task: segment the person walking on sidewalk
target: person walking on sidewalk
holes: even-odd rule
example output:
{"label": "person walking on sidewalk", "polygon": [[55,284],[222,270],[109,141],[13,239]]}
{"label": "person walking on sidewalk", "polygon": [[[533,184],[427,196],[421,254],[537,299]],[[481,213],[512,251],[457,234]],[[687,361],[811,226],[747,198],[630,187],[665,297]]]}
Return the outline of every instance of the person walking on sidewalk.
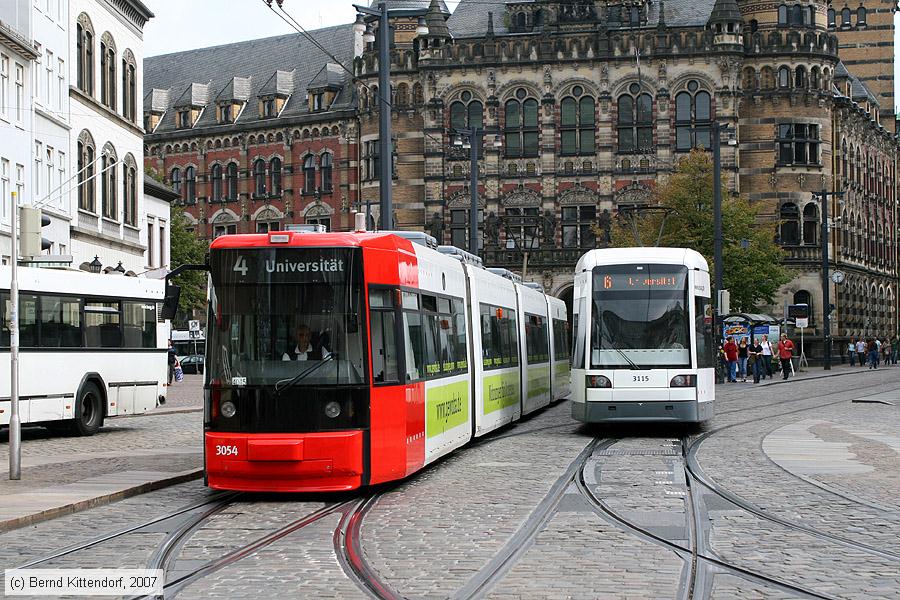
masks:
{"label": "person walking on sidewalk", "polygon": [[773,379],[773,370],[772,366],[773,350],[771,342],[768,340],[768,336],[764,334],[759,344],[762,346],[762,366],[766,375],[769,379]]}
{"label": "person walking on sidewalk", "polygon": [[726,342],[723,347],[728,367],[728,381],[732,383],[736,383],[736,372],[738,357],[738,347],[735,343],[733,337],[728,337]]}
{"label": "person walking on sidewalk", "polygon": [[786,333],[781,333],[781,340],[778,344],[778,352],[781,363],[783,374],[783,380],[787,380],[791,373],[792,367],[791,361],[794,349],[794,344],[788,337]]}
{"label": "person walking on sidewalk", "polygon": [[870,339],[867,346],[868,348],[868,363],[869,369],[877,369],[878,365],[877,363],[878,359],[878,346],[875,339]]}
{"label": "person walking on sidewalk", "polygon": [[862,337],[856,342],[856,349],[860,368],[866,365],[867,344]]}
{"label": "person walking on sidewalk", "polygon": [[889,338],[885,337],[883,341],[881,346],[882,362],[886,365],[890,365],[890,358],[892,350],[891,342]]}
{"label": "person walking on sidewalk", "polygon": [[758,384],[764,375],[763,361],[767,358],[763,355],[763,348],[762,344],[759,340],[755,340],[748,348],[753,376],[753,383]]}
{"label": "person walking on sidewalk", "polygon": [[848,344],[847,348],[850,367],[855,366],[856,352],[856,343],[855,338],[851,338]]}
{"label": "person walking on sidewalk", "polygon": [[746,382],[749,354],[747,338],[742,338],[738,347],[738,368],[742,382]]}

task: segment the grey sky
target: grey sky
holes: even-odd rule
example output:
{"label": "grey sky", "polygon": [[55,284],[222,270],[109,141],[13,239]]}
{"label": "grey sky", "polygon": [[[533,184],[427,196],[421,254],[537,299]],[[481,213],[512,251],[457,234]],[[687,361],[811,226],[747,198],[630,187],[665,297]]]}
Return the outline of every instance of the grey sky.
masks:
{"label": "grey sky", "polygon": [[[144,40],[144,56],[150,56],[295,32],[292,28],[268,8],[262,0],[143,0],[156,15],[146,26]],[[285,9],[306,29],[310,29],[351,22],[355,17],[352,0],[284,0]],[[900,51],[900,13],[895,18],[895,48]],[[900,81],[900,61],[895,60],[895,82]],[[458,1],[447,1],[448,6],[453,10]],[[370,0],[356,0],[362,5]]]}

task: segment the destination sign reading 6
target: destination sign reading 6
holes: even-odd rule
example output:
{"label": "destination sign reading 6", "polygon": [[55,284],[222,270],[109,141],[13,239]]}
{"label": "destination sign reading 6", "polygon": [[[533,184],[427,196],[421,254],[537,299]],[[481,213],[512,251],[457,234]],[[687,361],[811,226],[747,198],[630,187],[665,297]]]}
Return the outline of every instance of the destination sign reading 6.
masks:
{"label": "destination sign reading 6", "polygon": [[604,290],[660,289],[667,290],[679,290],[684,288],[683,277],[672,274],[661,275],[657,276],[649,275],[646,276],[637,274],[606,274],[601,277],[602,285]]}

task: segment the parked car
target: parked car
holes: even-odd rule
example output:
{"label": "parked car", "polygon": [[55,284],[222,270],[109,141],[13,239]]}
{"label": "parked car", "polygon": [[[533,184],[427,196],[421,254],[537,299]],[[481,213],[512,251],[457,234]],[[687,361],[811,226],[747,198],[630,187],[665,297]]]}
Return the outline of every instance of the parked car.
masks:
{"label": "parked car", "polygon": [[204,355],[190,355],[180,359],[180,363],[184,374],[203,374],[204,370]]}

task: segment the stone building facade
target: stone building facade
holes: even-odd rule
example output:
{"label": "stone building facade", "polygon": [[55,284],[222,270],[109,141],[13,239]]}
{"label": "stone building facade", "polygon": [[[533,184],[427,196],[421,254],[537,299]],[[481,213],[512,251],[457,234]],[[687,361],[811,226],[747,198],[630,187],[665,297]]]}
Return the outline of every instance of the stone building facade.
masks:
{"label": "stone building facade", "polygon": [[[470,198],[469,150],[458,130],[479,128],[478,191],[482,238],[478,243],[487,264],[518,270],[564,300],[571,298],[572,268],[582,252],[608,243],[607,230],[622,208],[647,205],[655,186],[669,176],[680,157],[695,147],[710,148],[712,123],[729,126],[722,143],[723,180],[731,193],[744,195],[760,207],[761,218],[779,222],[779,238],[797,275],[765,310],[780,316],[782,303],[806,301],[813,307],[813,326],[821,325],[820,227],[821,207],[814,191],[845,191],[844,199],[830,198],[832,266],[847,272],[846,282],[832,285],[831,298],[837,309],[837,336],[895,333],[897,324],[896,142],[893,119],[892,52],[864,52],[859,48],[886,48],[891,39],[890,7],[879,0],[865,0],[844,25],[842,8],[820,0],[776,3],[753,0],[462,0],[451,15],[441,0],[395,0],[389,2],[392,27],[391,88],[395,226],[404,229],[425,229],[444,243],[467,247]],[[276,152],[258,143],[261,132],[289,139],[293,158],[312,151],[304,128],[335,132],[320,142],[346,158],[337,169],[347,201],[329,200],[334,228],[349,227],[348,211],[363,209],[378,217],[378,48],[362,42],[363,24],[345,26],[341,45],[356,77],[344,79],[338,101],[322,112],[298,114],[296,127],[278,118],[179,130],[160,127],[147,137],[152,163],[165,172],[216,149],[217,135],[229,140],[240,174],[249,179],[255,155]],[[203,56],[248,51],[233,45],[148,60],[147,72],[159,75],[145,86],[178,95],[205,73],[265,79],[265,74],[211,71]],[[240,208],[233,217],[253,220],[256,200],[242,188]],[[200,56],[194,78],[173,77],[170,71]],[[199,216],[200,235],[214,235],[202,206],[190,210]],[[269,204],[295,207],[297,193],[286,190]],[[311,34],[324,41],[339,38],[335,28]],[[321,66],[329,59],[309,48],[302,57],[319,57]],[[208,161],[197,164],[198,177],[207,177]],[[416,35],[420,18],[428,25],[428,35]],[[311,74],[293,78],[297,87],[312,79]]]}

